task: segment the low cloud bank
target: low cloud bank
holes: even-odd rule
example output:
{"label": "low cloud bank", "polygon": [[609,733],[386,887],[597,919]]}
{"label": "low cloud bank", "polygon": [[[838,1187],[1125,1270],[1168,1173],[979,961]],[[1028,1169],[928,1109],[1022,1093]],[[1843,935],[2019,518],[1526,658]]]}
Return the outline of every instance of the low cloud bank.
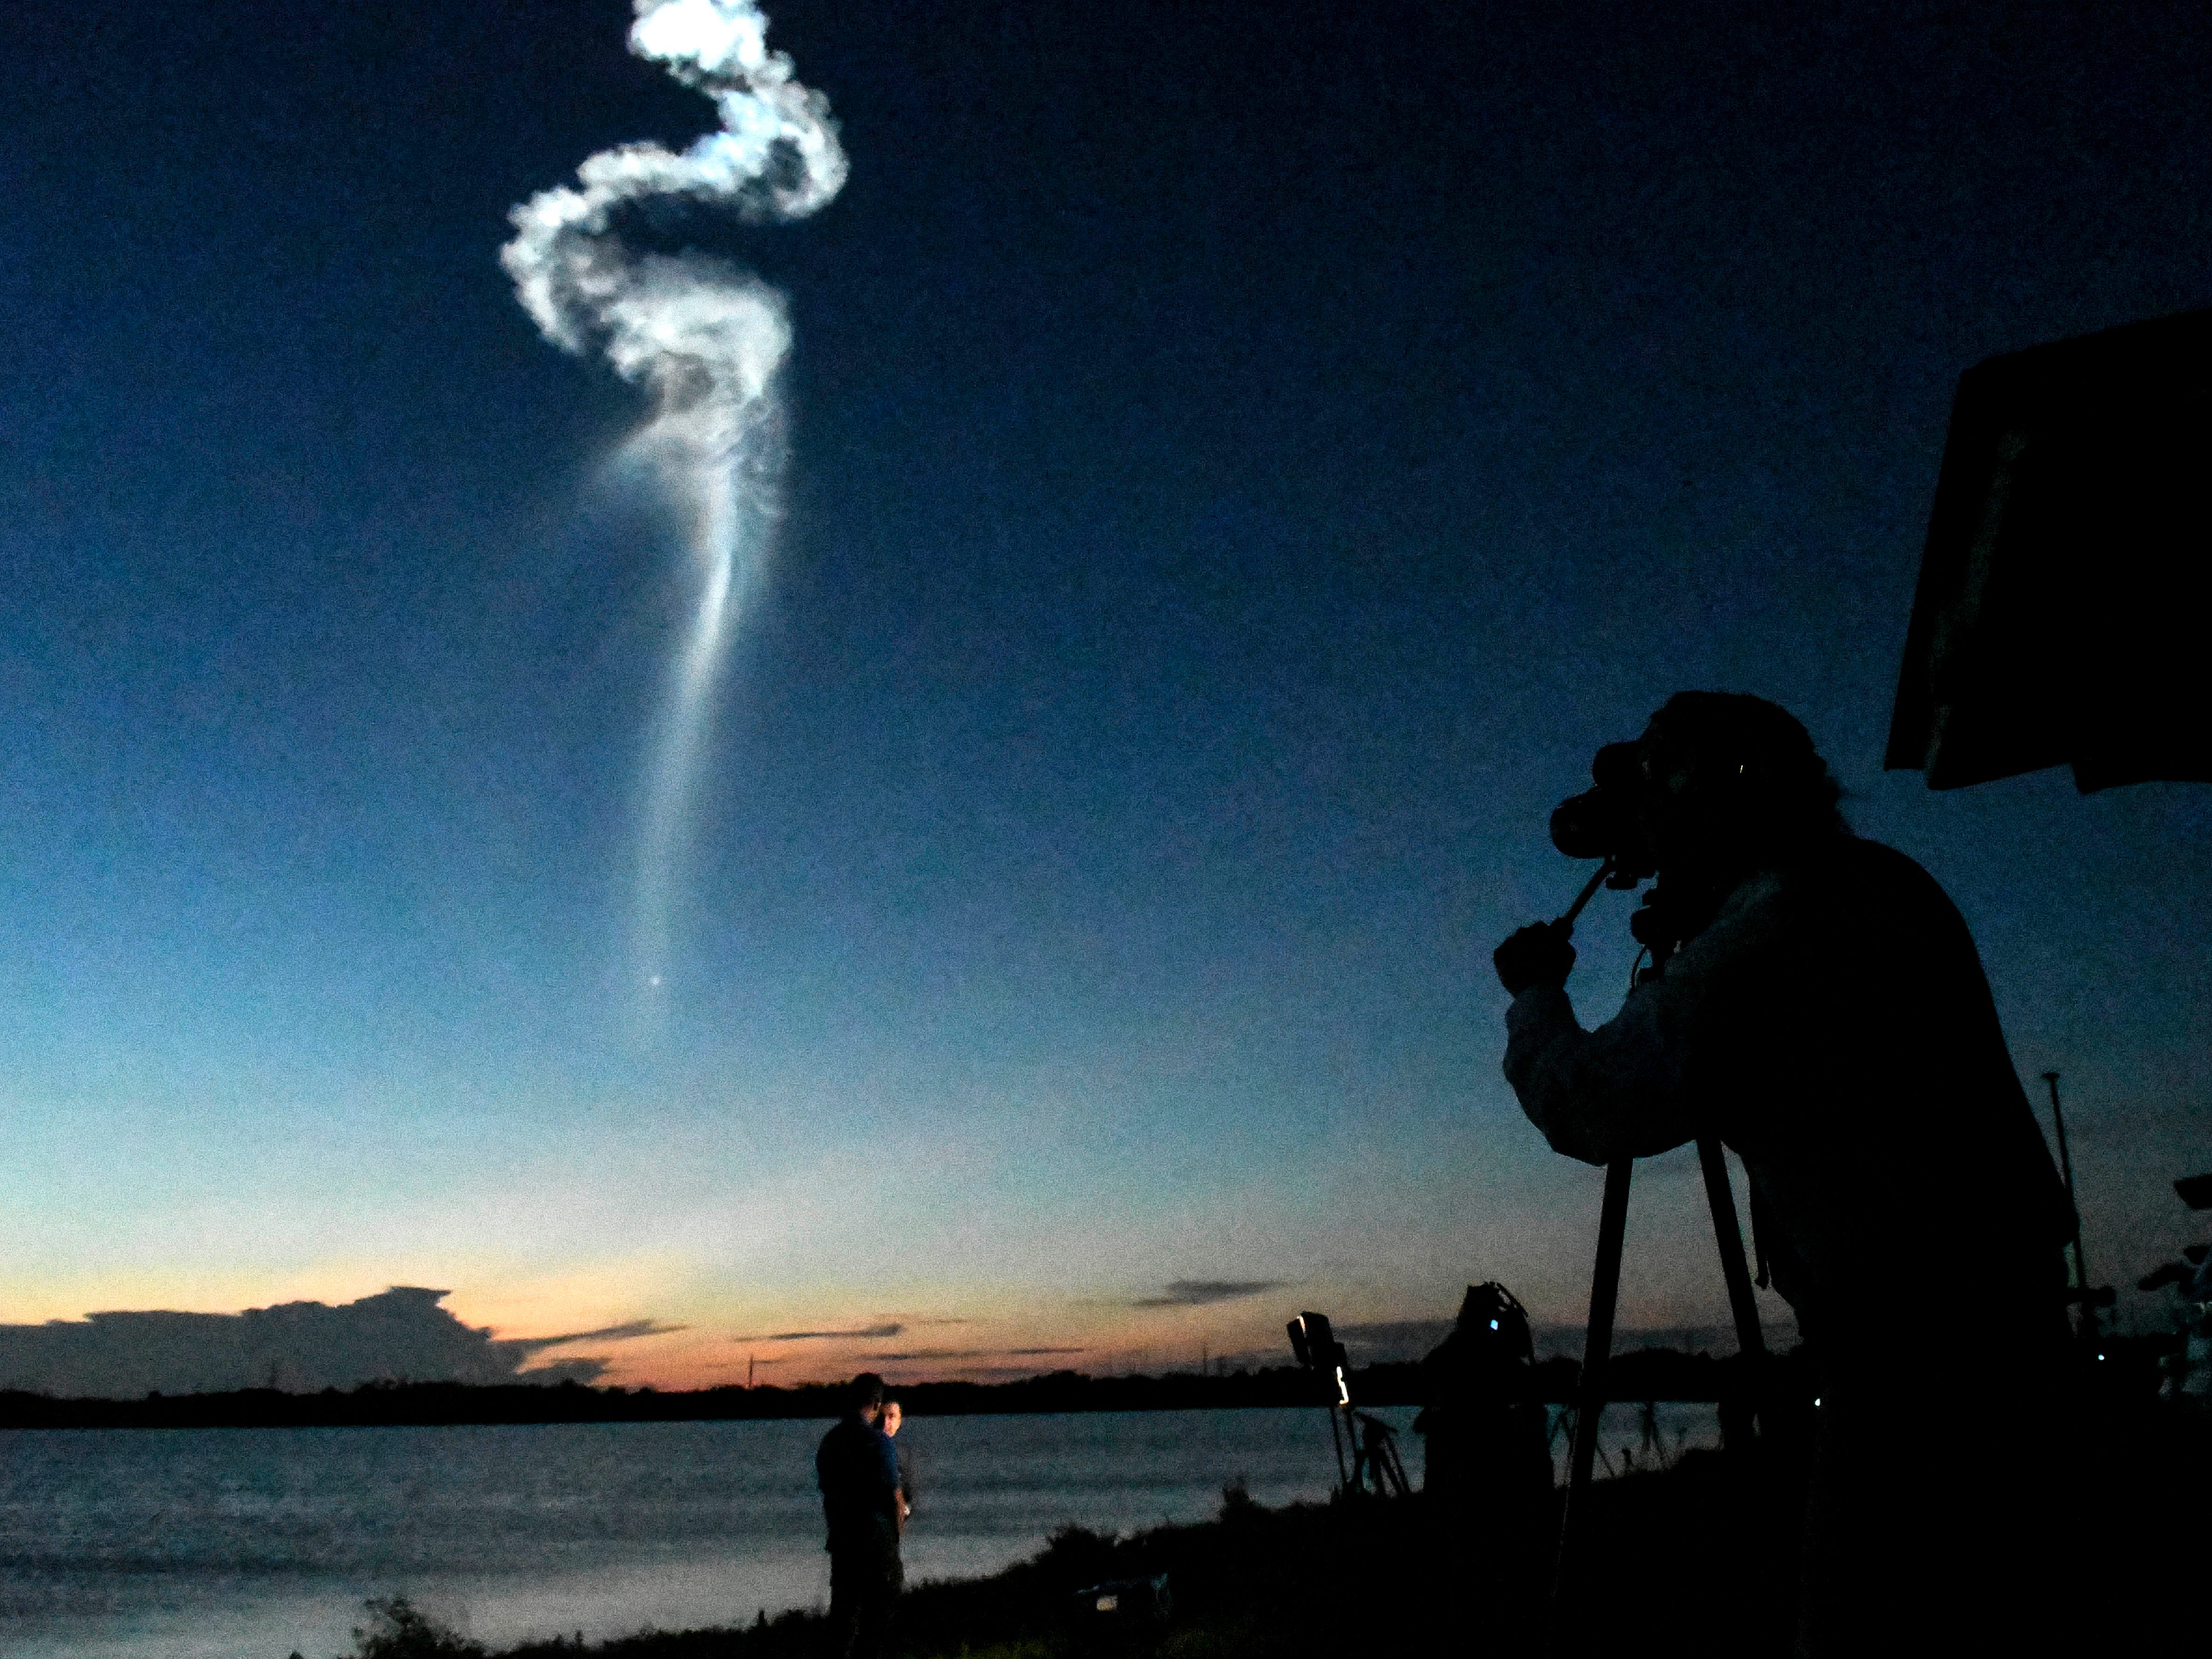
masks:
{"label": "low cloud bank", "polygon": [[878,1340],[896,1337],[908,1328],[903,1322],[888,1322],[870,1326],[840,1329],[804,1330],[741,1335],[730,1339],[736,1343],[772,1343],[835,1340]]}
{"label": "low cloud bank", "polygon": [[[1668,1349],[1723,1357],[1739,1351],[1736,1332],[1731,1324],[1620,1327],[1615,1329],[1611,1351],[1615,1356],[1645,1348]],[[1585,1328],[1578,1325],[1534,1325],[1531,1332],[1538,1359],[1564,1356],[1580,1361],[1585,1353]],[[1784,1318],[1763,1322],[1763,1341],[1769,1352],[1782,1352],[1796,1346],[1801,1338],[1793,1319]]]}
{"label": "low cloud bank", "polygon": [[1419,1360],[1445,1339],[1454,1327],[1449,1318],[1343,1323],[1334,1328],[1356,1364]]}
{"label": "low cloud bank", "polygon": [[1204,1306],[1243,1298],[1283,1287],[1287,1280],[1237,1281],[1181,1279],[1171,1282],[1162,1294],[1133,1300],[1128,1305],[1139,1309]]}
{"label": "low cloud bank", "polygon": [[151,1392],[184,1394],[270,1387],[299,1393],[385,1381],[452,1382],[472,1384],[591,1382],[608,1370],[607,1361],[586,1358],[565,1358],[525,1369],[547,1349],[586,1340],[622,1340],[683,1329],[649,1320],[547,1337],[499,1340],[489,1328],[471,1328],[440,1305],[448,1291],[395,1285],[380,1293],[336,1306],[308,1300],[230,1314],[117,1310],[38,1325],[0,1325],[0,1387],[72,1397],[137,1398]]}
{"label": "low cloud bank", "polygon": [[1038,1346],[996,1349],[936,1349],[872,1352],[863,1357],[875,1362],[912,1362],[987,1358],[1012,1358],[1077,1355],[1089,1351],[1080,1346]]}

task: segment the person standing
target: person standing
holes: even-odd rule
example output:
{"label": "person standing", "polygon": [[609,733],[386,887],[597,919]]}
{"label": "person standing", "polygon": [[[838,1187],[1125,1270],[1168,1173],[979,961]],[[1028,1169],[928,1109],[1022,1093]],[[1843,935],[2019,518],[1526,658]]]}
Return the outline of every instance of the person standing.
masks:
{"label": "person standing", "polygon": [[1528,1538],[1541,1531],[1540,1516],[1551,1498],[1553,1469],[1545,1407],[1536,1396],[1532,1337],[1525,1310],[1502,1285],[1468,1285],[1451,1333],[1421,1364],[1427,1404],[1412,1426],[1425,1441],[1424,1489],[1441,1524],[1455,1534],[1483,1538],[1486,1554],[1495,1555],[1497,1544]]}
{"label": "person standing", "polygon": [[847,1415],[825,1434],[816,1458],[831,1558],[830,1623],[834,1650],[843,1659],[871,1659],[882,1650],[903,1577],[899,1546],[903,1518],[897,1452],[882,1425],[884,1395],[882,1377],[872,1373],[861,1373],[849,1385]]}
{"label": "person standing", "polygon": [[[905,1445],[896,1445],[896,1451],[898,1475],[898,1493],[902,1534],[904,1522],[912,1516],[915,1495],[911,1447]],[[902,1405],[896,1396],[887,1395],[883,1406],[881,1426],[885,1435],[896,1441],[902,1423]]]}

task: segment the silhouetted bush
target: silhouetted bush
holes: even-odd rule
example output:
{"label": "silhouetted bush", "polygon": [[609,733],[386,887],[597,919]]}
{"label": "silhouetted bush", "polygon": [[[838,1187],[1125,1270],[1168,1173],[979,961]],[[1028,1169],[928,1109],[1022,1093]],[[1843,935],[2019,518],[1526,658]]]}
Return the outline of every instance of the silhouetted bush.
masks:
{"label": "silhouetted bush", "polygon": [[355,1647],[353,1659],[487,1659],[488,1650],[483,1644],[465,1639],[417,1609],[404,1596],[369,1599],[365,1605],[372,1620],[370,1627],[354,1629]]}

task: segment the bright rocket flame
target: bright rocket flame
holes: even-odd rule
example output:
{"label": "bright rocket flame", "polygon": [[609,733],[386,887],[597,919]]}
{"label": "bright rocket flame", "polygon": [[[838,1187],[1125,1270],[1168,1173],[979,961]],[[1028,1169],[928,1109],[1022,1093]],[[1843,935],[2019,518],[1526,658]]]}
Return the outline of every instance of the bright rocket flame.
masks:
{"label": "bright rocket flame", "polygon": [[578,185],[544,190],[511,212],[517,234],[501,252],[521,302],[551,343],[579,355],[597,343],[619,374],[653,388],[657,412],[630,441],[686,514],[701,589],[692,626],[675,662],[646,773],[636,890],[639,973],[657,989],[672,948],[679,862],[703,750],[708,708],[735,618],[767,550],[778,511],[782,426],[776,380],[792,339],[782,295],[730,262],[701,253],[641,253],[625,244],[615,223],[617,209],[652,198],[674,197],[729,209],[748,221],[788,221],[812,214],[836,196],[848,169],[825,98],[794,80],[789,58],[765,46],[766,18],[750,0],[637,0],[629,48],[715,100],[722,126],[678,155],[651,142],[623,145],[592,156],[579,167]]}

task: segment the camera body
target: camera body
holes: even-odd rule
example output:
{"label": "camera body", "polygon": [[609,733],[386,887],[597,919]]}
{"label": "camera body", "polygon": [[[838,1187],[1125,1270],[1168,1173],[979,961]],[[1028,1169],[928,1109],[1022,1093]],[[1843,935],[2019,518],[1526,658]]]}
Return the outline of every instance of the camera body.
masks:
{"label": "camera body", "polygon": [[1348,1389],[1349,1356],[1345,1346],[1335,1338],[1329,1319],[1323,1315],[1306,1310],[1288,1322],[1287,1330],[1293,1352],[1299,1365],[1320,1376],[1329,1392],[1331,1405],[1349,1408],[1351,1402]]}
{"label": "camera body", "polygon": [[[1649,808],[1656,786],[1647,771],[1648,748],[1643,744],[1606,744],[1589,763],[1594,787],[1565,800],[1551,811],[1551,845],[1571,858],[1605,858],[1604,885],[1626,892],[1659,873],[1659,849],[1652,840]],[[1628,919],[1628,933],[1653,957],[1650,974],[1711,918],[1722,895],[1694,879],[1662,878]],[[1757,760],[1719,767],[1719,779],[1705,786],[1723,801],[1741,800],[1741,793],[1765,780],[1767,768]]]}
{"label": "camera body", "polygon": [[[1604,860],[1603,885],[1616,890],[1631,890],[1657,873],[1659,860],[1642,808],[1650,784],[1640,744],[1624,742],[1607,744],[1598,750],[1591,768],[1595,787],[1561,803],[1551,814],[1550,830],[1554,847],[1570,858]],[[1651,956],[1654,971],[1699,923],[1677,892],[1669,892],[1663,883],[1644,893],[1641,905],[1629,919],[1630,933]]]}
{"label": "camera body", "polygon": [[1609,743],[1598,750],[1591,766],[1595,787],[1561,803],[1550,816],[1550,835],[1556,848],[1570,858],[1605,860],[1613,866],[1607,885],[1625,890],[1656,872],[1656,857],[1642,822],[1638,800],[1646,786],[1637,743]]}

